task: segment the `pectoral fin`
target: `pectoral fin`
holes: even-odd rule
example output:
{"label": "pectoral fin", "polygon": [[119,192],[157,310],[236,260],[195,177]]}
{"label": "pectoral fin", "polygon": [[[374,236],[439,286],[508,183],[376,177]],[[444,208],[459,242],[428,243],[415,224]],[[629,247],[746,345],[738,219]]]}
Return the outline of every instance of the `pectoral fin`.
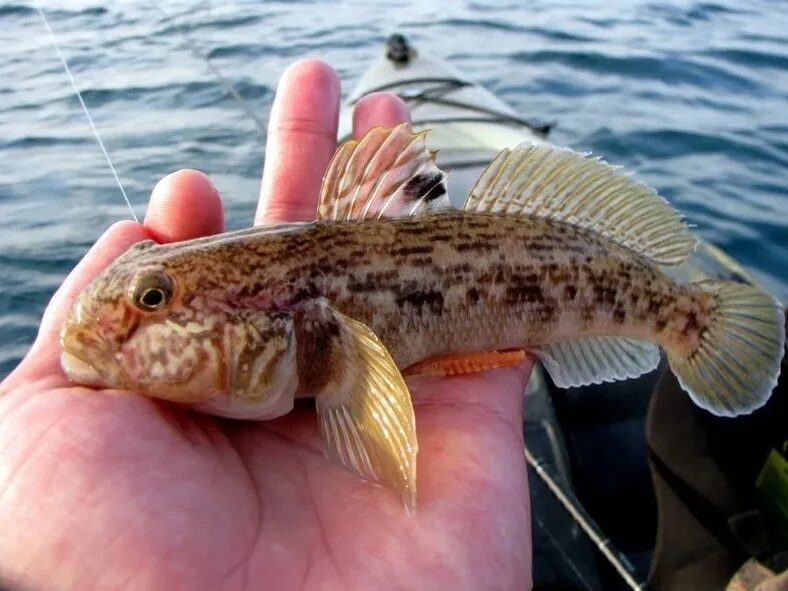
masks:
{"label": "pectoral fin", "polygon": [[309,377],[315,395],[321,435],[328,455],[356,474],[368,480],[381,483],[394,491],[410,510],[416,507],[416,465],[417,445],[414,414],[409,391],[394,361],[380,340],[367,326],[325,306],[321,310],[305,315],[298,335],[302,342],[320,343],[320,347],[312,347],[315,359],[311,360],[311,367],[323,375]]}

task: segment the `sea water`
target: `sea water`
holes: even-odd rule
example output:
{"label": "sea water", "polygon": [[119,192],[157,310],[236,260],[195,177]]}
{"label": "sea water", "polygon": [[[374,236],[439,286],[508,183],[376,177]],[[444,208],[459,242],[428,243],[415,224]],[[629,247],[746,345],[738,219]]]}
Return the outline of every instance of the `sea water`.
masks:
{"label": "sea water", "polygon": [[[204,63],[184,45],[183,30],[233,84],[252,108],[266,118],[279,74],[288,64],[301,57],[318,56],[336,66],[347,93],[392,32],[404,32],[421,52],[445,58],[514,107],[526,119],[558,122],[550,138],[556,143],[599,154],[634,171],[681,210],[703,238],[716,243],[750,269],[779,297],[788,298],[788,7],[784,2],[546,2],[374,2],[353,0],[340,2],[42,2],[138,215],[143,215],[149,192],[159,178],[181,167],[199,168],[212,176],[224,197],[230,228],[245,226],[252,217],[263,157],[264,137],[249,116],[228,96]],[[110,223],[131,216],[94,140],[36,11],[22,4],[0,4],[0,378],[13,368],[33,340],[43,307],[67,273]]]}

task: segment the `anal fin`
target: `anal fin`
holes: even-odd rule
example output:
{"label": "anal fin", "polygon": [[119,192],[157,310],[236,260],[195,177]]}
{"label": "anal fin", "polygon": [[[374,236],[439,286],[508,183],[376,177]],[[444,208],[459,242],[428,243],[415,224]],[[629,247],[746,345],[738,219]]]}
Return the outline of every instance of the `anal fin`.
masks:
{"label": "anal fin", "polygon": [[623,337],[587,337],[582,339],[560,341],[543,346],[534,352],[540,359],[556,386],[563,388],[575,387],[633,378],[649,372],[656,368],[660,359],[658,347],[652,343]]}
{"label": "anal fin", "polygon": [[403,371],[404,376],[446,377],[480,372],[488,370],[514,366],[525,359],[525,351],[517,349],[515,350],[492,351],[450,354],[433,357],[414,364]]}

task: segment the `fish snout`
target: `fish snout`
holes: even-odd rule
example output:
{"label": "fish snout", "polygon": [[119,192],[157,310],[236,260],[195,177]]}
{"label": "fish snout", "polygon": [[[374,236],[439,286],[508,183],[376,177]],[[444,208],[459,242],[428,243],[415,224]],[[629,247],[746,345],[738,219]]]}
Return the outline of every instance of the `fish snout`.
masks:
{"label": "fish snout", "polygon": [[126,381],[124,373],[115,359],[112,348],[107,341],[95,331],[78,321],[78,316],[70,315],[62,327],[60,336],[63,351],[61,355],[61,367],[72,382],[88,386],[105,387],[124,387]]}

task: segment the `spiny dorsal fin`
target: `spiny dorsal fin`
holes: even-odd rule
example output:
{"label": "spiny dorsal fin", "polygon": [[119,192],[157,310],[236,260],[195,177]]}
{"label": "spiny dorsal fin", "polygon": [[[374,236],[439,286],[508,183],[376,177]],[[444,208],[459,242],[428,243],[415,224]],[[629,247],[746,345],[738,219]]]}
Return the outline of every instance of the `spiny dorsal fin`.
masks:
{"label": "spiny dorsal fin", "polygon": [[615,242],[631,249],[659,264],[669,265],[681,263],[694,249],[697,243],[682,220],[682,216],[651,188],[641,182],[636,182],[598,158],[589,158],[570,150],[541,145],[523,144],[512,150],[502,150],[480,176],[467,198],[464,209],[470,211],[515,214],[555,219],[595,231]]}
{"label": "spiny dorsal fin", "polygon": [[447,194],[445,173],[436,166],[435,152],[427,149],[425,139],[426,132],[411,133],[407,122],[392,129],[373,128],[360,140],[349,141],[340,146],[330,164],[322,183],[318,212],[318,220],[359,220],[413,215],[451,207]]}

